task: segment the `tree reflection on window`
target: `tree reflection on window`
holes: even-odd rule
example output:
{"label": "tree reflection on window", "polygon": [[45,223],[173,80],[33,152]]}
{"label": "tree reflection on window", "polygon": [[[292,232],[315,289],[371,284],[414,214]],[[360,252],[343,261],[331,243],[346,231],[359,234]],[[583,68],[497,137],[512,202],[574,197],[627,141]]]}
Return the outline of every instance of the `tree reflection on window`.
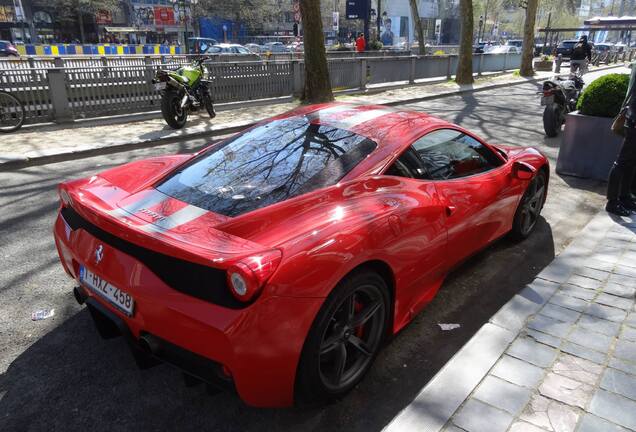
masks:
{"label": "tree reflection on window", "polygon": [[375,149],[376,143],[362,136],[327,125],[311,124],[303,117],[293,117],[288,119],[279,120],[254,128],[203,154],[192,163],[178,172],[158,186],[158,190],[183,201],[224,215],[233,216],[291,198],[298,195],[335,184],[363,159]]}

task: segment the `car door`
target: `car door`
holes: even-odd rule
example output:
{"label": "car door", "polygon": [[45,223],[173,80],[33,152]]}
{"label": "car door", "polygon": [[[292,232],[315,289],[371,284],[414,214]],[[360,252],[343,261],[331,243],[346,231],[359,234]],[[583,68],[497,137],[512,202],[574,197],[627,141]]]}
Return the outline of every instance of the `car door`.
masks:
{"label": "car door", "polygon": [[517,203],[517,194],[510,174],[511,168],[500,155],[474,137],[463,131],[449,128],[435,130],[418,139],[412,146],[422,165],[422,175],[433,182],[446,211],[446,227],[448,235],[447,257],[449,266],[454,265],[482,248],[490,242],[508,231]]}

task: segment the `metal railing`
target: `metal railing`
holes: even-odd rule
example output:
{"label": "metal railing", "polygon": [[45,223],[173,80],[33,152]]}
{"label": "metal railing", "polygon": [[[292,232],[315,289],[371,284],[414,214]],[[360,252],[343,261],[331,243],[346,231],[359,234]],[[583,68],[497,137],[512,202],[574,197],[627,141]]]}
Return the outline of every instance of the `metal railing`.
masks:
{"label": "metal railing", "polygon": [[[104,57],[33,59],[6,62],[0,60],[0,89],[11,91],[25,104],[27,123],[56,122],[67,122],[79,119],[118,114],[158,111],[160,95],[150,83],[158,67],[167,68],[176,67],[189,61],[186,56],[173,56],[141,57],[127,56],[123,57]],[[301,95],[304,83],[304,62],[300,60],[285,61],[217,62],[205,63],[211,92],[216,103],[245,101]],[[414,56],[329,59],[330,79],[334,90],[361,89],[375,85],[415,83],[420,80],[435,78],[444,79],[454,75],[457,65],[457,56]],[[475,54],[473,59],[474,73],[498,72],[520,68],[520,54]]]}

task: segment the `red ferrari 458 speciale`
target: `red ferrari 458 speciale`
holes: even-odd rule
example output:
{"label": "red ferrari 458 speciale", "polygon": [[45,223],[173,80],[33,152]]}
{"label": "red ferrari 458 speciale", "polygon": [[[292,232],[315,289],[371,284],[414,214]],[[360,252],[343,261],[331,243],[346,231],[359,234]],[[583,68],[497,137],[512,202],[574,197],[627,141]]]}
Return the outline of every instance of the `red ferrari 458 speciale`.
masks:
{"label": "red ferrari 458 speciale", "polygon": [[267,120],[192,155],[174,155],[133,162],[86,178],[65,182],[59,188],[61,203],[54,229],[55,242],[65,271],[79,283],[73,293],[80,304],[86,304],[102,337],[125,336],[140,367],[164,360],[180,368],[189,377],[233,388],[247,404],[257,406],[283,406],[321,402],[343,395],[362,380],[386,337],[399,331],[433,298],[451,268],[506,233],[520,240],[532,233],[546,198],[549,170],[547,159],[535,149],[492,145],[460,127],[422,113],[381,106],[332,104],[307,106]]}

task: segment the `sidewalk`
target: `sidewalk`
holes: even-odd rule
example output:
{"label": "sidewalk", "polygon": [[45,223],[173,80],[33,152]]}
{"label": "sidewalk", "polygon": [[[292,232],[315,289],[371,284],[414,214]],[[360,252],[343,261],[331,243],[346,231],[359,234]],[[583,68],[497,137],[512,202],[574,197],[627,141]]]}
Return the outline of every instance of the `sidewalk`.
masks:
{"label": "sidewalk", "polygon": [[[121,118],[116,119],[88,120],[67,125],[54,125],[26,127],[16,133],[10,134],[3,138],[0,150],[0,170],[16,169],[33,164],[40,164],[160,144],[168,142],[232,133],[247,127],[262,119],[285,112],[298,106],[298,101],[278,103],[268,102],[264,105],[229,109],[240,105],[234,104],[227,104],[219,110],[217,117],[212,121],[205,115],[190,117],[186,128],[179,130],[172,130],[160,117],[123,123]],[[395,105],[405,103],[450,96],[454,95],[543,80],[554,74],[550,72],[540,72],[531,79],[523,78],[509,74],[479,78],[473,85],[458,86],[453,81],[430,84],[422,84],[389,89],[371,88],[364,93],[340,95],[336,99],[342,102]],[[593,70],[601,70],[608,67],[601,67]],[[139,116],[126,116],[130,118],[139,118]],[[615,65],[609,68],[619,67]]]}
{"label": "sidewalk", "polygon": [[542,271],[535,280],[499,310],[426,386],[415,399],[385,428],[385,432],[435,431],[502,432],[571,432],[636,431],[636,217],[629,220],[612,217],[602,210],[560,256]]}

